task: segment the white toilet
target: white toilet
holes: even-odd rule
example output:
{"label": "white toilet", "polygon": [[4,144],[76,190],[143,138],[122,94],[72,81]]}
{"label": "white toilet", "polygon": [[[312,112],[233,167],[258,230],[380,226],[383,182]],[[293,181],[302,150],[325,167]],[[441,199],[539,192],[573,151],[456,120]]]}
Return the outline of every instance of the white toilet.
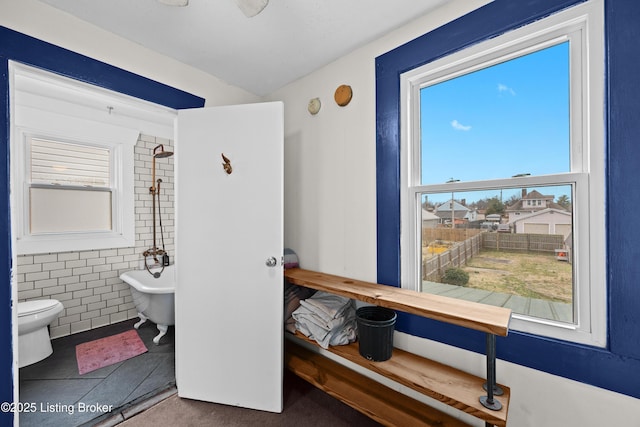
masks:
{"label": "white toilet", "polygon": [[44,359],[53,353],[48,326],[60,313],[64,307],[62,303],[54,299],[48,299],[44,300],[37,300],[22,302],[18,302],[17,308],[18,314],[18,334],[19,356],[19,368],[35,363]]}

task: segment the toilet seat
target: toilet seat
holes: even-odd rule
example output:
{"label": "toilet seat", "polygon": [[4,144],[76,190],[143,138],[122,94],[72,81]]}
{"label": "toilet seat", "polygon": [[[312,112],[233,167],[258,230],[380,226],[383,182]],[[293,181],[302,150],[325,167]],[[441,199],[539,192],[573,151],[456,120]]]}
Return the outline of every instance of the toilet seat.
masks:
{"label": "toilet seat", "polygon": [[23,317],[32,315],[44,312],[53,309],[59,302],[56,300],[50,299],[45,300],[37,300],[22,302],[18,303],[17,309],[18,317]]}

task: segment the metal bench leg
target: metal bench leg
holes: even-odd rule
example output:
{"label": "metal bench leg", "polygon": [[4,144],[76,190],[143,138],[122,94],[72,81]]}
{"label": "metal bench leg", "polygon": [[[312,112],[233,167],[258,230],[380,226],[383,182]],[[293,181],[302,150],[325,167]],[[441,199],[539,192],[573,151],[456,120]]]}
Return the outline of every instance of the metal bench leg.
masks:
{"label": "metal bench leg", "polygon": [[503,394],[503,390],[496,385],[496,336],[487,332],[486,343],[486,353],[487,375],[487,382],[485,383],[483,388],[487,391],[487,395],[479,398],[481,404],[487,408],[495,411],[502,409],[502,405],[499,401],[494,399],[494,395],[499,395]]}

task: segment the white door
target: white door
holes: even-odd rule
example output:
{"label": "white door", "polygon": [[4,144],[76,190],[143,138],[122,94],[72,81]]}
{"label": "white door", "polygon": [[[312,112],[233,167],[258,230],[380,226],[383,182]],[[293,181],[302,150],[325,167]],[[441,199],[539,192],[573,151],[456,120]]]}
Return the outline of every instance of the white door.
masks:
{"label": "white door", "polygon": [[[283,104],[278,102],[179,111],[175,149],[176,201],[176,349],[176,379],[179,396],[194,399],[275,412],[282,412],[283,326],[283,267],[281,262],[283,251]],[[229,161],[227,169],[223,154]]]}

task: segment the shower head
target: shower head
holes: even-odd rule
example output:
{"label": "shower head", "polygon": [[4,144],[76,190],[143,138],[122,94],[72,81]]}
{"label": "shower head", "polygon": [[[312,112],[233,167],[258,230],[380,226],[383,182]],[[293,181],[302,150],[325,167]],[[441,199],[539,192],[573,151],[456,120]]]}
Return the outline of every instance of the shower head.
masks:
{"label": "shower head", "polygon": [[[153,157],[156,158],[164,158],[172,156],[175,153],[167,151],[164,150],[164,145],[160,144],[154,148],[153,153]],[[160,149],[158,153],[157,150]]]}
{"label": "shower head", "polygon": [[155,195],[158,190],[159,192],[159,185],[156,189],[155,183],[156,183],[155,175],[156,177],[156,158],[164,158],[168,157],[173,156],[174,153],[169,151],[165,151],[163,145],[159,144],[153,149],[152,162],[152,185],[150,189],[151,194]]}
{"label": "shower head", "polygon": [[155,154],[154,157],[159,158],[163,158],[173,156],[174,153],[173,152],[163,151],[162,152]]}

